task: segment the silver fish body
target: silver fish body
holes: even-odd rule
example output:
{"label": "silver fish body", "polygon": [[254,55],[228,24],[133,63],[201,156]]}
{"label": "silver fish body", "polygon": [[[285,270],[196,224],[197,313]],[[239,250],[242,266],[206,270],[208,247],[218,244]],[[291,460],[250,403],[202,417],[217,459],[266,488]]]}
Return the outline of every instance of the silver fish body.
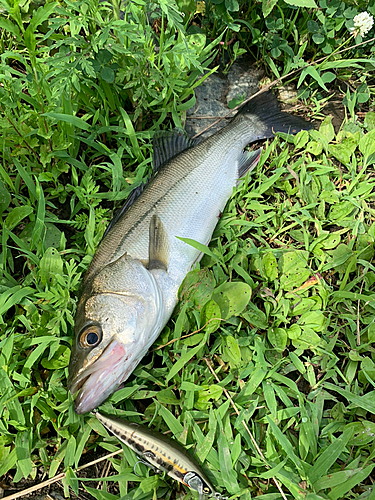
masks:
{"label": "silver fish body", "polygon": [[75,402],[75,412],[85,413],[98,406],[128,378],[170,318],[177,301],[177,292],[186,274],[201,256],[199,251],[178,238],[190,238],[203,244],[208,244],[220,215],[240,178],[255,166],[259,158],[260,151],[248,155],[243,149],[249,142],[273,136],[274,131],[295,132],[311,126],[302,119],[281,112],[273,95],[269,93],[259,96],[244,107],[227,126],[197,145],[178,137],[155,143],[153,156],[166,159],[141,194],[112,227],[102,240],[85,275],[75,321],[75,336],[69,368],[69,385],[72,393],[79,392]]}
{"label": "silver fish body", "polygon": [[170,477],[199,492],[200,500],[202,499],[204,495],[215,498],[219,500],[223,498],[220,493],[215,492],[214,488],[203,472],[199,464],[177,443],[159,433],[148,428],[122,419],[107,417],[96,411],[95,416],[114,436],[133,450],[141,459],[146,461],[156,470],[161,470],[166,472]]}

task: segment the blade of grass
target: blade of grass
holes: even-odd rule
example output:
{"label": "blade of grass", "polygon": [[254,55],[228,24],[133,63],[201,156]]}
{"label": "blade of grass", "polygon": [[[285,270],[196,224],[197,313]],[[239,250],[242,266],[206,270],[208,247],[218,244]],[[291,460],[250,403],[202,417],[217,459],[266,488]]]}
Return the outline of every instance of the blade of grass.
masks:
{"label": "blade of grass", "polygon": [[[267,468],[271,468],[267,462],[262,452],[252,434],[249,428],[245,422],[242,422],[242,424],[245,428],[249,436],[259,455]],[[237,415],[240,415],[240,413],[225,387],[223,391]],[[210,361],[206,357],[204,359],[209,369],[217,381],[220,384],[220,380],[217,375],[212,366]],[[282,496],[283,500],[287,500],[287,499],[279,483],[275,477],[271,477],[274,483]]]}
{"label": "blade of grass", "polygon": [[349,441],[353,436],[354,432],[354,428],[347,428],[342,434],[339,438],[338,438],[329,446],[324,451],[318,458],[312,467],[308,472],[308,476],[312,484],[318,481],[324,474],[325,476],[327,472],[336,461],[341,454],[345,449]]}

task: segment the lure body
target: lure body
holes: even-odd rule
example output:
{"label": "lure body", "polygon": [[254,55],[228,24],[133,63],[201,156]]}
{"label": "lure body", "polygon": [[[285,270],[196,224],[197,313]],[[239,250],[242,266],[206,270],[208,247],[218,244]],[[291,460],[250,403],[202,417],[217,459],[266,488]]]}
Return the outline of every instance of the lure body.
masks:
{"label": "lure body", "polygon": [[212,484],[205,476],[198,463],[179,445],[161,434],[146,427],[120,419],[107,417],[96,411],[95,416],[112,434],[129,447],[143,460],[149,464],[157,471],[165,471],[170,477],[199,492],[199,500],[203,499],[205,495],[210,497],[214,497],[218,500],[224,499],[221,494],[214,491]]}

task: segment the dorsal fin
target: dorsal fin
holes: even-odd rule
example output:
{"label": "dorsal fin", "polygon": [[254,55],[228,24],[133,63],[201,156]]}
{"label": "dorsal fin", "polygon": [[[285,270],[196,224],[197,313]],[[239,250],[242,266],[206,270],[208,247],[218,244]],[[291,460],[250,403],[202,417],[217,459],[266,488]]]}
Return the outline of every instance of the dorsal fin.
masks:
{"label": "dorsal fin", "polygon": [[104,238],[122,216],[130,207],[140,195],[148,183],[163,164],[170,159],[185,150],[198,144],[201,140],[197,139],[193,139],[189,138],[183,129],[176,128],[172,130],[158,131],[154,134],[153,141],[153,171],[149,178],[140,184],[131,191],[123,206],[116,211],[113,218],[107,227],[103,237]]}
{"label": "dorsal fin", "polygon": [[123,206],[116,211],[112,219],[107,227],[103,237],[104,238],[113,227],[116,223],[121,217],[130,207],[135,201],[143,191],[145,187],[149,180],[146,180],[133,189],[128,196]]}
{"label": "dorsal fin", "polygon": [[153,167],[155,172],[159,167],[172,158],[183,151],[198,144],[200,141],[196,139],[192,139],[187,135],[183,129],[179,128],[172,129],[174,130],[159,131],[154,134],[153,141]]}

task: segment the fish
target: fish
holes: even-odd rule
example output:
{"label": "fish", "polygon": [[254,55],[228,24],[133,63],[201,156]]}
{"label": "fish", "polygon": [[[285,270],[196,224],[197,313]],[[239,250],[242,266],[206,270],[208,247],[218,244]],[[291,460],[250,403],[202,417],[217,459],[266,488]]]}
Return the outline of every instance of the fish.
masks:
{"label": "fish", "polygon": [[153,142],[153,176],[146,186],[141,185],[137,193],[133,193],[109,226],[95,253],[83,279],[75,319],[73,344],[69,366],[68,387],[72,394],[78,393],[75,402],[75,413],[83,414],[99,406],[128,379],[168,321],[177,302],[178,289],[186,275],[201,258],[201,252],[180,238],[189,238],[207,246],[218,220],[240,179],[253,169],[259,160],[261,149],[249,153],[243,149],[250,143],[272,137],[277,132],[295,133],[312,127],[311,123],[302,118],[281,111],[277,100],[271,92],[263,92],[242,107],[228,125],[201,142],[189,138],[181,130],[156,133]]}
{"label": "fish", "polygon": [[221,493],[216,492],[210,481],[206,477],[201,467],[195,459],[181,446],[176,442],[168,438],[162,434],[147,427],[118,418],[109,417],[102,414],[98,411],[94,410],[95,416],[103,425],[108,430],[119,440],[129,447],[140,457],[140,461],[150,466],[158,473],[162,471],[166,472],[169,476],[199,493],[199,500],[203,500],[204,496],[213,497],[219,500],[224,498]]}

